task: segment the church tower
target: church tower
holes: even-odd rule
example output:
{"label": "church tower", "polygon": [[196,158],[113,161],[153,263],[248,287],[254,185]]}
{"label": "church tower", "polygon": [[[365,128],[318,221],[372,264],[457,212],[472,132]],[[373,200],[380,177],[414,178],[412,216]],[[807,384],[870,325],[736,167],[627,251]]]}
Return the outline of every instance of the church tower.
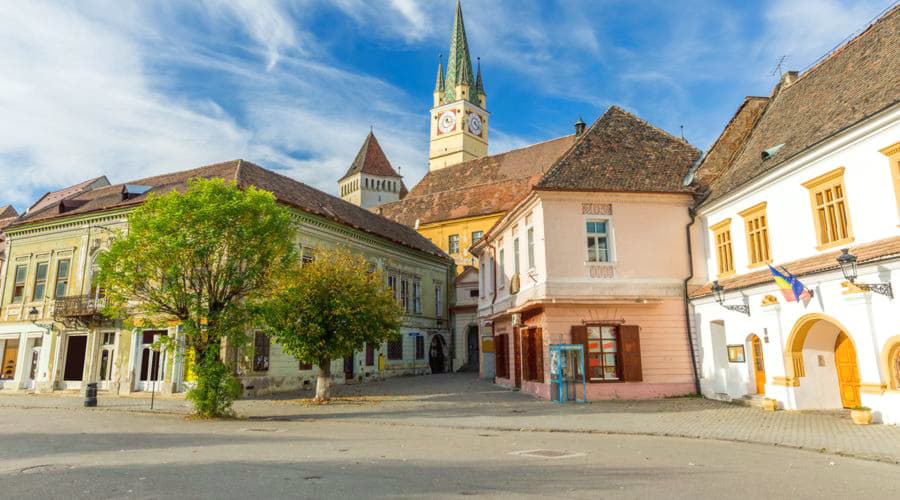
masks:
{"label": "church tower", "polygon": [[486,109],[486,98],[479,59],[476,74],[474,74],[466,36],[461,6],[458,0],[455,17],[446,72],[444,73],[443,65],[439,63],[434,94],[434,105],[430,112],[430,141],[429,172],[474,159],[486,156],[488,151],[488,113]]}
{"label": "church tower", "polygon": [[394,170],[377,140],[371,131],[364,142],[353,162],[344,176],[338,181],[340,197],[346,201],[365,208],[401,199],[406,195],[407,190],[401,176]]}

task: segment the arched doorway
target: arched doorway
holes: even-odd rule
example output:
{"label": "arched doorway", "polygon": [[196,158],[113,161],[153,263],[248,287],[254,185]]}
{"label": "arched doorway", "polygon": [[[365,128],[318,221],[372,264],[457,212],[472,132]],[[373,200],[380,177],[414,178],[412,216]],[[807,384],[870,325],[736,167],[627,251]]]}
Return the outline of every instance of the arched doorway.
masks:
{"label": "arched doorway", "polygon": [[442,336],[436,334],[432,339],[430,350],[429,362],[432,374],[445,373],[445,360],[446,344]]}
{"label": "arched doorway", "polygon": [[765,388],[766,380],[765,367],[763,355],[762,344],[758,336],[754,335],[750,335],[750,342],[752,361],[752,366],[755,384],[755,388],[756,394],[765,395]]}
{"label": "arched doorway", "polygon": [[841,400],[844,408],[855,408],[861,406],[860,391],[860,381],[855,347],[847,335],[842,331],[838,336],[834,346],[835,363],[840,391]]}
{"label": "arched doorway", "polygon": [[784,385],[794,388],[798,408],[852,408],[860,405],[860,381],[856,351],[849,331],[835,319],[820,313],[814,313],[801,317],[795,325],[789,337],[785,353],[786,365],[786,374]]}

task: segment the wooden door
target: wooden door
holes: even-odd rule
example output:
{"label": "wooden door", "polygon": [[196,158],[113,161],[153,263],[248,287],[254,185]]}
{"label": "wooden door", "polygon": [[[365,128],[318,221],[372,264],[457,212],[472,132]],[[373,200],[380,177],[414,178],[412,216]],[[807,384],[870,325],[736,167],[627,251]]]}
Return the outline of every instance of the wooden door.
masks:
{"label": "wooden door", "polygon": [[860,391],[860,381],[855,348],[852,342],[843,331],[838,336],[835,345],[835,362],[842,403],[844,408],[854,408],[861,406]]}
{"label": "wooden door", "polygon": [[513,369],[514,383],[515,387],[520,388],[522,384],[522,365],[521,334],[519,328],[513,328]]}
{"label": "wooden door", "polygon": [[17,359],[18,355],[19,340],[15,339],[5,340],[5,344],[2,357],[2,366],[0,366],[0,379],[7,379],[12,380],[15,376]]}
{"label": "wooden door", "polygon": [[354,377],[354,356],[350,355],[344,359],[344,371],[346,380],[352,380]]}
{"label": "wooden door", "polygon": [[753,364],[755,379],[756,393],[760,395],[765,395],[765,390],[766,376],[762,348],[760,338],[754,335],[751,339],[751,348],[753,360]]}

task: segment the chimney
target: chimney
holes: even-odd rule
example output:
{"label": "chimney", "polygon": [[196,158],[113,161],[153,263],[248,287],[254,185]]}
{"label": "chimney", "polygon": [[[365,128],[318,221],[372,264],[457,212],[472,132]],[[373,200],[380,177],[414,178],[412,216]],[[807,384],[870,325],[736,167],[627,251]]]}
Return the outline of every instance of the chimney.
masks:
{"label": "chimney", "polygon": [[584,132],[586,127],[585,123],[581,117],[580,116],[578,120],[575,124],[575,135],[577,136],[581,136]]}
{"label": "chimney", "polygon": [[772,95],[776,95],[790,86],[794,83],[799,79],[799,71],[787,71],[781,75],[781,79],[777,85],[775,91]]}

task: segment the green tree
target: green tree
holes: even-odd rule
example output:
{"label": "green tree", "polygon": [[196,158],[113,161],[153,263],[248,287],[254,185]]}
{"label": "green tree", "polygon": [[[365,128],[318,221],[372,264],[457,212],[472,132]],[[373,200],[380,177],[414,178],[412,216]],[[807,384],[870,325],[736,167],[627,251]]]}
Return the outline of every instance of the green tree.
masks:
{"label": "green tree", "polygon": [[246,342],[245,332],[253,317],[254,308],[275,286],[277,277],[288,269],[295,259],[294,228],[289,209],[278,204],[271,193],[251,187],[243,189],[221,179],[195,179],[189,181],[187,191],[152,195],[128,215],[128,228],[99,259],[99,281],[108,300],[106,315],[121,318],[140,318],[144,323],[163,324],[175,320],[181,323],[187,348],[194,352],[197,385],[188,395],[200,416],[218,416],[228,412],[232,402],[239,394],[240,386],[220,358],[223,338],[236,347]]}
{"label": "green tree", "polygon": [[276,292],[261,309],[264,323],[270,336],[288,353],[305,363],[317,364],[319,369],[316,392],[316,401],[330,400],[331,372],[331,360],[348,357],[368,343],[378,344],[398,337],[401,324],[402,311],[380,272],[373,270],[364,258],[342,249],[318,253],[313,263],[298,264],[296,270],[285,274]]}

